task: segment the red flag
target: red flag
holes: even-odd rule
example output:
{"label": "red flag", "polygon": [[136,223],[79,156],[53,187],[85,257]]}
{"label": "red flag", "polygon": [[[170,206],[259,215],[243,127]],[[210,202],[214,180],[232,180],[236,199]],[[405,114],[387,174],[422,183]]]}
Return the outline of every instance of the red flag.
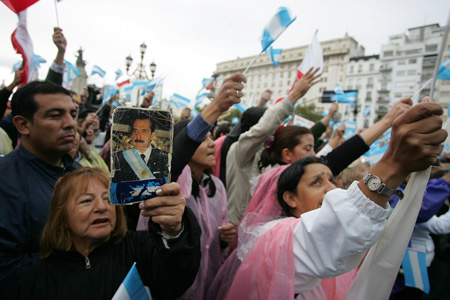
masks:
{"label": "red flag", "polygon": [[39,0],[1,0],[4,4],[14,12],[18,14],[20,12],[24,10],[30,6],[38,1]]}
{"label": "red flag", "polygon": [[120,87],[123,86],[123,85],[128,84],[130,83],[130,79],[128,79],[124,81],[117,84],[119,88]]}
{"label": "red flag", "polygon": [[11,37],[12,42],[13,46],[17,53],[21,54],[23,59],[23,71],[21,75],[21,80],[25,83],[32,81],[38,78],[37,73],[34,67],[33,55],[34,53],[32,41],[27,31],[27,19],[26,10],[18,14],[19,19],[19,23],[17,29],[13,33]]}

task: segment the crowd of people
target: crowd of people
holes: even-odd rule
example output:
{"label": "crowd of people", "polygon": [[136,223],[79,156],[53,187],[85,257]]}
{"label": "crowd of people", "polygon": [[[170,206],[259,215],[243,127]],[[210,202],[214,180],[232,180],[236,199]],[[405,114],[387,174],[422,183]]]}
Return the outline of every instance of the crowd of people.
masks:
{"label": "crowd of people", "polygon": [[[90,107],[87,88],[78,94],[62,87],[66,40],[60,28],[55,28],[53,40],[57,48],[57,55],[48,72],[46,80],[23,83],[22,69],[16,70],[13,82],[0,90],[0,208],[0,299],[112,299],[134,262],[143,283],[149,289],[152,299],[345,299],[368,251],[380,238],[411,174],[433,168],[416,222],[408,248],[426,253],[431,290],[428,296],[416,288],[405,285],[404,270],[400,269],[391,294],[391,299],[446,299],[450,294],[443,275],[450,273],[449,244],[450,220],[447,201],[450,196],[450,173],[446,172],[443,145],[448,133],[442,128],[442,108],[427,97],[413,107],[410,97],[397,101],[380,121],[345,140],[345,123],[333,130],[330,123],[338,109],[338,104],[331,104],[328,113],[309,129],[285,122],[294,112],[294,105],[321,79],[318,69],[311,69],[294,82],[292,90],[282,99],[270,106],[271,92],[266,90],[257,104],[244,112],[238,124],[230,124],[220,118],[234,104],[239,103],[245,92],[246,77],[238,72],[225,79],[213,100],[193,120],[188,109],[174,119],[172,146],[167,148],[154,143],[155,132],[161,129],[152,114],[153,91],[145,95],[140,107],[142,111],[125,127],[129,147],[112,155],[111,117],[114,110],[111,99],[102,108]],[[124,181],[156,179],[162,182],[151,198],[126,206],[110,204],[110,186]],[[392,131],[388,150],[374,166],[368,165],[363,157],[371,146],[390,127]],[[101,150],[94,142],[103,137]]]}

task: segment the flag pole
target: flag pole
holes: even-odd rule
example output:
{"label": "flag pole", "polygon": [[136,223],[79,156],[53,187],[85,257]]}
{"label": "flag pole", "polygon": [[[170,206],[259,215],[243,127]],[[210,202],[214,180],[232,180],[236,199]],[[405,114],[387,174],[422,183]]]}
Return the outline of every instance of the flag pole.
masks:
{"label": "flag pole", "polygon": [[250,63],[242,74],[245,75],[248,70],[251,66],[256,60],[264,51],[264,50],[260,52]]}
{"label": "flag pole", "polygon": [[439,67],[440,66],[444,50],[449,32],[450,28],[450,11],[449,14],[449,18],[447,23],[447,27],[444,35],[442,41],[438,57],[436,62],[434,71],[433,76],[433,80],[431,85],[430,96],[431,101],[433,101],[433,99],[435,88]]}
{"label": "flag pole", "polygon": [[56,15],[57,27],[59,27],[59,19],[57,7],[57,0],[54,0],[55,8]]}

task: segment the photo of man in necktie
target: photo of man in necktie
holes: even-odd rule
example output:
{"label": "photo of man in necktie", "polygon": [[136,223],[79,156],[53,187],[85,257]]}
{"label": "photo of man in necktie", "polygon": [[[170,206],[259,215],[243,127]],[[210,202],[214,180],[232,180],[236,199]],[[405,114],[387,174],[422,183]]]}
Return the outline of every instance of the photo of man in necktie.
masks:
{"label": "photo of man in necktie", "polygon": [[[130,181],[150,179],[160,179],[167,178],[169,173],[169,164],[168,153],[156,147],[152,143],[155,137],[157,128],[157,123],[155,119],[152,120],[151,111],[143,111],[130,109],[130,113],[129,117],[135,116],[135,120],[129,120],[131,133],[130,131],[129,142],[133,146],[125,150],[116,152],[112,151],[113,155],[112,164],[112,182],[115,183],[126,181]],[[154,114],[158,113],[155,110]]]}

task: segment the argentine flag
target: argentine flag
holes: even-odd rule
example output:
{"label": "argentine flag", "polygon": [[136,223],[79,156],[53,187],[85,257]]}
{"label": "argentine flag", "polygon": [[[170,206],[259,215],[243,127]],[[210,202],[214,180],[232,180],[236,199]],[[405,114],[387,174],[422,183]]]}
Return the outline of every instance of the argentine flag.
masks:
{"label": "argentine flag", "polygon": [[441,64],[438,71],[437,79],[446,80],[450,80],[450,55],[448,59]]}
{"label": "argentine flag", "polygon": [[335,95],[331,96],[331,100],[335,102],[342,103],[355,104],[358,93],[359,92],[349,92],[339,95]]}
{"label": "argentine flag", "polygon": [[101,77],[104,78],[104,77],[106,73],[105,71],[98,66],[96,65],[94,65],[92,69],[91,76],[97,74]]}
{"label": "argentine flag", "polygon": [[275,66],[279,66],[280,65],[279,61],[281,56],[282,50],[283,49],[275,49],[271,46],[266,50],[266,54],[270,57],[272,61]]}
{"label": "argentine flag", "polygon": [[427,270],[426,261],[426,254],[422,252],[411,250],[413,249],[407,249],[402,264],[405,280],[405,284],[406,286],[418,288],[428,294],[430,290],[430,288]]}
{"label": "argentine flag", "polygon": [[262,46],[262,51],[265,51],[284,31],[296,18],[292,16],[286,7],[280,7],[275,15],[266,26],[264,29],[262,38],[261,42]]}
{"label": "argentine flag", "polygon": [[63,77],[63,81],[66,85],[67,84],[75,78],[81,75],[80,71],[72,64],[66,60],[64,60],[64,64],[65,63],[67,67],[65,70]]}
{"label": "argentine flag", "polygon": [[116,76],[115,80],[118,80],[123,74],[121,70],[122,69],[117,69],[115,72]]}
{"label": "argentine flag", "polygon": [[144,286],[140,277],[138,271],[136,267],[136,263],[134,263],[121,285],[119,287],[112,299],[113,300],[153,300],[147,287]]}
{"label": "argentine flag", "polygon": [[231,107],[238,109],[241,113],[245,112],[246,109],[247,111],[248,107],[244,102],[240,102],[240,103],[235,104]]}
{"label": "argentine flag", "polygon": [[178,107],[182,107],[185,108],[189,106],[191,102],[191,100],[178,94],[174,93],[170,98],[170,100],[169,102],[174,104]]}

